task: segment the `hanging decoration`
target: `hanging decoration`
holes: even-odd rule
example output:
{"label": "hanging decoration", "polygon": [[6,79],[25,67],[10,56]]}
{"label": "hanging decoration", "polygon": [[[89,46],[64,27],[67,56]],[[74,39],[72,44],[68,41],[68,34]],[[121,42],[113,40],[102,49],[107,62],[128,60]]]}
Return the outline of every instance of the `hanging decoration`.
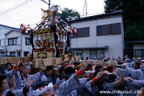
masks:
{"label": "hanging decoration", "polygon": [[61,53],[61,55],[69,53],[68,52],[68,48],[70,45],[70,37],[71,33],[75,34],[77,33],[77,29],[76,28],[72,29],[69,27],[69,30],[68,25],[64,26],[57,20],[57,16],[56,15],[58,11],[58,10],[57,6],[54,6],[54,8],[51,12],[51,10],[46,10],[40,9],[42,10],[44,14],[42,18],[42,21],[39,25],[38,23],[34,29],[32,29],[29,24],[27,27],[27,30],[23,24],[21,26],[22,33],[23,32],[27,31],[30,35],[31,38],[30,38],[33,48],[33,57],[34,59],[39,58],[52,58],[59,57]]}
{"label": "hanging decoration", "polygon": [[77,33],[77,29],[75,28],[73,28],[72,33],[75,35]]}
{"label": "hanging decoration", "polygon": [[21,32],[25,32],[26,31],[26,27],[22,24],[20,26]]}

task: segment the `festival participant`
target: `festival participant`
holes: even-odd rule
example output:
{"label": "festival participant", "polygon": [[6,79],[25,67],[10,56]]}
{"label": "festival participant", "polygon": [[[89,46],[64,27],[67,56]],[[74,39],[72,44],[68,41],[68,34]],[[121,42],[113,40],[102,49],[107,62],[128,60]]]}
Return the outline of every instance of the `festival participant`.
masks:
{"label": "festival participant", "polygon": [[44,74],[43,76],[42,74],[41,81],[53,82],[54,85],[56,83],[57,75],[56,77],[53,73],[53,66],[47,66],[46,69],[45,73]]}
{"label": "festival participant", "polygon": [[69,61],[65,61],[67,62],[63,62],[62,65],[63,68],[67,68],[71,66],[69,66]]}
{"label": "festival participant", "polygon": [[140,67],[140,63],[136,62],[135,62],[133,66],[135,68],[131,70],[131,77],[136,80],[143,80],[143,73],[141,69],[139,69]]}
{"label": "festival participant", "polygon": [[130,77],[126,77],[124,80],[125,83],[129,90],[130,91],[134,92],[133,93],[128,95],[129,96],[136,96],[137,92],[144,86],[144,81],[142,80],[136,80]]}
{"label": "festival participant", "polygon": [[[32,75],[29,74],[31,69],[31,67],[27,65],[23,67],[22,72],[22,73],[17,72],[13,75],[15,76],[15,81],[16,85],[15,89],[21,89],[25,87],[27,83],[27,81],[31,80],[35,80],[35,82],[33,86],[39,81],[42,75],[42,72],[46,69],[44,68],[40,71]],[[29,90],[30,91],[26,94],[29,96],[31,96],[32,92],[31,93],[32,87],[30,87]]]}
{"label": "festival participant", "polygon": [[141,60],[140,70],[141,69],[143,73],[143,79],[144,77],[144,60]]}
{"label": "festival participant", "polygon": [[[99,91],[109,91],[110,92],[116,90],[122,90],[118,88],[122,83],[124,80],[124,73],[123,75],[122,71],[120,71],[120,75],[119,80],[116,75],[111,73],[107,71],[101,71],[103,72],[103,76],[96,82],[96,85]],[[110,94],[104,93],[99,93],[99,95],[97,96],[101,95],[99,96],[123,96],[122,93],[108,93]]]}
{"label": "festival participant", "polygon": [[59,88],[59,94],[56,96],[84,96],[85,93],[84,90],[86,84],[88,79],[87,78],[83,78],[79,79],[81,74],[85,71],[83,70],[86,70],[87,66],[90,62],[90,60],[85,60],[81,62],[83,63],[82,64],[81,69],[79,69],[75,74],[75,69],[71,68],[67,68],[65,71],[66,79],[66,81],[61,84]]}
{"label": "festival participant", "polygon": [[60,75],[59,76],[56,81],[56,83],[59,87],[61,83],[65,81],[65,77],[66,78],[64,73],[65,71],[65,69],[63,68],[61,68],[58,70]]}
{"label": "festival participant", "polygon": [[59,94],[59,87],[65,80],[65,76],[64,71],[65,73],[65,68],[61,67],[63,68],[61,68],[58,70],[60,75],[59,76],[56,81],[56,86],[57,84],[58,88],[55,88],[55,93],[56,95]]}
{"label": "festival participant", "polygon": [[120,77],[120,69],[122,71],[125,77],[130,77],[131,76],[131,72],[129,68],[127,68],[123,62],[119,62],[115,65],[117,65],[117,68],[115,70],[116,75]]}
{"label": "festival participant", "polygon": [[95,68],[95,72],[99,72],[103,70],[103,67],[101,65],[97,65]]}
{"label": "festival participant", "polygon": [[85,70],[89,71],[88,70],[92,71],[93,69],[93,68],[92,64],[88,64],[87,69]]}
{"label": "festival participant", "polygon": [[[34,90],[32,92],[32,96],[55,96],[55,94],[52,82],[50,82],[42,81],[42,82],[38,84]],[[63,96],[63,95],[62,94],[62,96]]]}
{"label": "festival participant", "polygon": [[8,73],[13,71],[13,67],[11,63],[6,63],[5,67],[6,66],[5,74],[7,75]]}
{"label": "festival participant", "polygon": [[126,67],[134,69],[133,68],[133,67],[132,63],[136,61],[130,62],[132,61],[128,58],[124,60],[125,64]]}
{"label": "festival participant", "polygon": [[9,92],[8,90],[6,94],[2,93],[5,91],[6,91],[7,87],[8,89],[7,79],[6,75],[0,75],[0,96],[16,96],[12,93],[14,89],[14,84],[12,84],[13,82],[11,83],[12,87],[11,85]]}
{"label": "festival participant", "polygon": [[18,70],[17,71],[21,73],[22,73],[23,65],[21,62],[18,66]]}
{"label": "festival participant", "polygon": [[10,89],[6,89],[8,88],[7,80],[6,77],[7,79],[6,75],[0,75],[0,96],[26,96],[27,93],[29,88],[34,82],[34,80],[30,81],[28,81],[26,86],[24,88],[20,89],[18,89],[14,90],[15,86],[15,79],[13,75],[13,79],[12,77],[10,84],[11,85]]}
{"label": "festival participant", "polygon": [[115,74],[116,76],[115,70],[112,66],[108,66],[104,69],[111,73]]}
{"label": "festival participant", "polygon": [[5,70],[6,70],[1,64],[0,66],[0,75],[5,75]]}
{"label": "festival participant", "polygon": [[81,68],[81,63],[77,61],[75,61],[74,63],[74,67],[77,71],[78,70]]}

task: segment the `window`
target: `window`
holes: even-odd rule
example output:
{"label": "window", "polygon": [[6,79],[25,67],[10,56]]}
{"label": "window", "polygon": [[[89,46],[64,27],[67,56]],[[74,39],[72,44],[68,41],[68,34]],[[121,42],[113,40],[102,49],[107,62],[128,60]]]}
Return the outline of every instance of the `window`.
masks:
{"label": "window", "polygon": [[104,51],[102,50],[90,50],[90,58],[93,59],[99,58],[104,56]]}
{"label": "window", "polygon": [[120,23],[114,23],[116,24],[111,24],[107,25],[97,26],[97,35],[107,35],[120,34],[121,32],[121,27]]}
{"label": "window", "polygon": [[90,53],[90,57],[91,59],[95,59],[96,58],[97,50],[91,50]]}
{"label": "window", "polygon": [[17,38],[11,38],[9,39],[8,40],[8,45],[17,45]]}
{"label": "window", "polygon": [[24,52],[24,56],[28,56],[29,52]]}
{"label": "window", "polygon": [[74,35],[73,33],[71,37],[73,38],[80,37],[89,37],[89,27],[84,27],[86,28],[79,28],[77,29],[77,33]]}
{"label": "window", "polygon": [[21,51],[19,49],[17,52],[17,57],[20,57],[21,55]]}
{"label": "window", "polygon": [[15,52],[10,52],[10,56],[13,57],[15,57]]}
{"label": "window", "polygon": [[135,49],[135,57],[139,57],[144,58],[144,50],[140,49]]}
{"label": "window", "polygon": [[25,38],[25,45],[30,45],[30,38]]}
{"label": "window", "polygon": [[76,54],[74,55],[82,57],[82,52],[83,54],[82,50],[72,50],[72,54]]}

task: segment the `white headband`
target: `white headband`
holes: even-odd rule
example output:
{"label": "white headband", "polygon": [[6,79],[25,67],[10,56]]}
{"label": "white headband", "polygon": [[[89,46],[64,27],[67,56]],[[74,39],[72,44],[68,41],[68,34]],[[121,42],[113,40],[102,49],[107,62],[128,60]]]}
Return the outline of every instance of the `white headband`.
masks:
{"label": "white headband", "polygon": [[33,93],[31,93],[35,96],[38,96],[42,94],[43,93],[48,90],[52,90],[53,89],[53,85],[51,81],[48,85],[49,86],[43,86],[37,89],[38,90],[33,90]]}
{"label": "white headband", "polygon": [[120,66],[124,66],[126,64],[124,63],[119,65],[118,63],[115,65]]}

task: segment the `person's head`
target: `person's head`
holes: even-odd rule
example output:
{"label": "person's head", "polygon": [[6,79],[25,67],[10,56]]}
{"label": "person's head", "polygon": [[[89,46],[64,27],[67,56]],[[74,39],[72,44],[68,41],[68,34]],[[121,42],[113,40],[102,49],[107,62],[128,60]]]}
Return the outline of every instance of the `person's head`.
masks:
{"label": "person's head", "polygon": [[137,61],[136,57],[133,57],[132,59],[133,61]]}
{"label": "person's head", "polygon": [[53,66],[48,66],[46,67],[46,71],[45,75],[48,77],[52,75],[53,73]]}
{"label": "person's head", "polygon": [[81,66],[80,62],[76,61],[74,63],[74,68],[78,70],[82,67]]}
{"label": "person's head", "polygon": [[62,78],[65,78],[65,73],[64,75],[65,70],[66,69],[62,67],[58,70],[60,75]]}
{"label": "person's head", "polygon": [[64,62],[62,63],[62,67],[65,68],[69,67],[69,61]]}
{"label": "person's head", "polygon": [[66,68],[65,71],[66,80],[75,73],[75,69],[70,67],[68,68]]}
{"label": "person's head", "polygon": [[101,65],[97,65],[95,68],[95,71],[99,72],[102,71],[103,67]]}
{"label": "person's head", "polygon": [[13,69],[13,67],[11,63],[6,63],[6,65],[5,65],[7,69],[8,71],[9,69],[9,71]]}
{"label": "person's head", "polygon": [[27,76],[30,72],[31,71],[31,67],[27,65],[23,67],[22,72],[23,74]]}
{"label": "person's head", "polygon": [[81,60],[84,60],[84,57],[82,57]]}
{"label": "person's head", "polygon": [[105,70],[103,71],[101,71],[97,72],[99,71],[95,71],[94,76],[95,76],[100,72],[102,73],[102,77],[99,78],[97,82],[98,83],[103,83],[106,79],[107,81],[107,77],[109,74],[113,74]]}
{"label": "person's head", "polygon": [[135,62],[133,67],[136,69],[139,69],[140,65],[140,63],[136,62]]}
{"label": "person's head", "polygon": [[86,60],[90,59],[88,58],[90,57],[86,57]]}
{"label": "person's head", "polygon": [[23,68],[23,64],[21,62],[18,67],[18,70],[22,73]]}
{"label": "person's head", "polygon": [[131,59],[130,58],[126,58],[128,59],[125,59],[125,63],[131,63]]}
{"label": "person's head", "polygon": [[7,80],[7,76],[5,75],[0,75],[0,92],[2,92],[6,90],[8,86]]}
{"label": "person's head", "polygon": [[111,66],[110,66],[106,67],[106,69],[107,71],[112,73],[113,71],[114,73],[114,68]]}
{"label": "person's head", "polygon": [[119,62],[116,64],[118,68],[120,68],[125,69],[126,67],[124,63],[123,62]]}
{"label": "person's head", "polygon": [[33,90],[32,95],[37,96],[55,96],[53,85],[51,82],[47,82],[43,81],[44,82],[40,82],[39,85],[38,83],[35,89]]}
{"label": "person's head", "polygon": [[88,70],[92,71],[93,69],[92,64],[88,64],[86,71],[87,70]]}
{"label": "person's head", "polygon": [[121,57],[119,55],[118,60],[119,61],[121,61]]}
{"label": "person's head", "polygon": [[114,74],[110,74],[108,75],[107,76],[106,82],[107,81],[109,83],[115,82],[117,78],[118,77]]}

